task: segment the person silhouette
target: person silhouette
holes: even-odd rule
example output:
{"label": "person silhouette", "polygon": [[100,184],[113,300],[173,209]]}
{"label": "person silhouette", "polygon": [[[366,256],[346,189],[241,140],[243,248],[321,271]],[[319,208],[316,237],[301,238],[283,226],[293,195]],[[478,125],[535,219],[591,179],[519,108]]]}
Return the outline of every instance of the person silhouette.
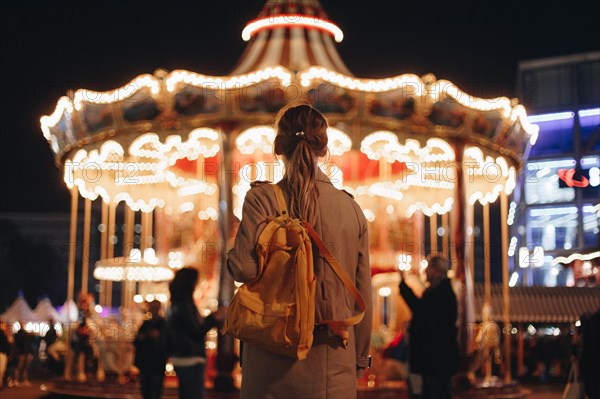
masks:
{"label": "person silhouette", "polygon": [[440,255],[431,255],[428,260],[428,265],[425,271],[427,279],[430,285],[424,291],[422,297],[418,298],[410,287],[406,284],[405,277],[406,272],[401,271],[402,280],[400,284],[400,293],[412,312],[412,318],[409,329],[410,336],[409,345],[410,371],[422,375],[423,386],[422,399],[444,399],[452,397],[451,384],[451,377],[457,372],[459,356],[456,321],[457,317],[457,300],[447,275],[450,261],[445,257]]}

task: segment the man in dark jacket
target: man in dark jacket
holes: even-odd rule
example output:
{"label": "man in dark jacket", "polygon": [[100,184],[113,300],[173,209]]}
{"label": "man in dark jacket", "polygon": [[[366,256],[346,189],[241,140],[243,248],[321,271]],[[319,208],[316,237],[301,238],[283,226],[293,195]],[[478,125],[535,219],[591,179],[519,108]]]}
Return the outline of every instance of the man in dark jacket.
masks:
{"label": "man in dark jacket", "polygon": [[451,377],[457,372],[459,351],[458,350],[456,321],[457,317],[457,300],[447,276],[449,262],[447,258],[438,255],[434,255],[429,258],[426,274],[429,285],[420,299],[415,295],[411,288],[406,285],[403,271],[400,292],[412,312],[412,318],[409,330],[410,334],[409,347],[410,371],[422,375],[423,379],[423,398],[447,399],[452,397],[451,386]]}

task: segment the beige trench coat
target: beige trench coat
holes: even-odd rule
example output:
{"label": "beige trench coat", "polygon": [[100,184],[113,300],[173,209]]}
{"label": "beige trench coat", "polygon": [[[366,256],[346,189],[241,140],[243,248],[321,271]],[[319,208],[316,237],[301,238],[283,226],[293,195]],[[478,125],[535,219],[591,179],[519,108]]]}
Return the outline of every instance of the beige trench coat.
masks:
{"label": "beige trench coat", "polygon": [[[290,398],[344,399],[356,397],[356,373],[358,368],[365,368],[368,363],[372,321],[371,280],[368,247],[367,221],[361,209],[349,194],[334,187],[329,179],[319,170],[317,185],[320,195],[319,200],[320,216],[314,228],[331,251],[338,259],[359,290],[366,303],[366,312],[361,323],[350,328],[350,341],[347,350],[342,347],[338,338],[322,327],[315,328],[315,339],[307,359],[301,361],[262,350],[248,344],[243,345],[241,399]],[[266,184],[258,184],[249,190],[244,201],[242,219],[235,240],[234,247],[228,252],[228,269],[237,282],[246,282],[256,277],[258,265],[254,248],[266,217],[277,213],[277,205],[273,188]],[[323,320],[342,320],[357,312],[352,296],[315,249],[315,272],[317,280],[316,309],[315,319],[317,324]],[[287,181],[283,180],[279,183],[284,193],[288,192]]]}

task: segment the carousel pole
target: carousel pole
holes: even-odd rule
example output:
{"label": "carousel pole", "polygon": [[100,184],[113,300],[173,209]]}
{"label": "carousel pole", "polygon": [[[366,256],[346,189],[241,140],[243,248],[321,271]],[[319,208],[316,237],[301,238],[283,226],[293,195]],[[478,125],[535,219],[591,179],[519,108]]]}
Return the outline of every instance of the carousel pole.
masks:
{"label": "carousel pole", "polygon": [[[412,223],[413,229],[412,233],[418,243],[425,243],[425,214],[421,211],[413,213],[412,217]],[[425,249],[425,245],[415,245],[411,255],[419,264],[422,260],[427,258]],[[420,266],[419,271],[420,273]]]}
{"label": "carousel pole", "polygon": [[153,234],[153,227],[154,211],[150,211],[148,214],[147,221],[148,226],[147,231],[148,234],[147,239],[147,246],[148,248],[152,248],[154,243]]}
{"label": "carousel pole", "polygon": [[162,208],[156,208],[156,212],[155,216],[156,220],[156,225],[162,227],[156,231],[154,237],[155,243],[154,247],[157,254],[162,254],[166,255],[165,248],[163,244],[163,234],[161,234],[161,230],[167,229],[166,228],[163,212]]}
{"label": "carousel pole", "polygon": [[89,198],[85,198],[84,215],[83,245],[82,266],[82,271],[81,294],[87,294],[88,292],[89,261],[90,255],[90,236],[91,214],[91,206],[92,202]]}
{"label": "carousel pole", "polygon": [[71,189],[71,210],[69,251],[68,272],[67,297],[67,301],[72,301],[74,298],[74,283],[75,267],[76,255],[77,227],[78,205],[78,189],[75,184]]}
{"label": "carousel pole", "polygon": [[489,305],[491,302],[491,272],[490,270],[491,262],[490,253],[491,255],[490,240],[490,232],[489,209],[489,204],[485,204],[483,207],[483,222],[484,244],[484,303]]}
{"label": "carousel pole", "polygon": [[504,380],[505,384],[509,384],[512,380],[511,375],[511,333],[510,318],[509,314],[510,310],[509,285],[508,256],[508,227],[507,223],[508,209],[508,200],[507,195],[503,190],[500,197],[501,201],[501,219],[502,259],[502,263],[503,287],[502,285],[503,307],[504,357],[505,371]]}
{"label": "carousel pole", "polygon": [[[115,232],[116,214],[116,210],[117,204],[111,202],[109,205],[108,225],[107,250],[107,259],[114,259],[114,240]],[[112,281],[106,281],[106,306],[110,308],[112,305]]]}
{"label": "carousel pole", "polygon": [[[142,259],[147,248],[154,248],[154,241],[152,231],[152,227],[154,219],[154,210],[149,212],[143,213],[145,217],[144,221],[142,225],[142,233],[144,234],[145,238],[144,242],[144,246],[142,250]],[[140,292],[142,288],[148,292],[148,287],[149,283],[145,281],[141,281],[140,284],[141,285]],[[132,237],[132,243],[133,241],[133,235]]]}
{"label": "carousel pole", "polygon": [[467,216],[468,220],[467,229],[467,239],[466,244],[468,248],[468,267],[469,265],[471,279],[474,281],[475,271],[475,250],[474,252],[475,240],[474,230],[475,224],[474,222],[475,218],[475,205],[467,204],[468,211]]}
{"label": "carousel pole", "polygon": [[[106,259],[107,247],[106,236],[107,238],[107,226],[108,210],[107,205],[102,198],[100,198],[101,208],[102,206],[101,221],[105,228],[101,231],[100,254],[100,259]],[[97,363],[96,378],[99,383],[105,381],[105,373],[103,357],[103,353],[99,352]],[[105,296],[106,282],[101,280],[100,285],[99,303],[103,306],[105,305]],[[89,239],[91,216],[91,201],[90,204],[90,211],[88,216],[87,201],[86,199],[86,217],[89,217],[86,229],[88,243]],[[88,257],[84,256],[84,259],[87,259],[86,267],[89,267],[89,245],[84,245],[84,250],[88,247]],[[87,269],[84,288],[85,286],[87,289]]]}
{"label": "carousel pole", "polygon": [[[490,235],[489,212],[489,205],[487,202],[483,207],[483,222],[484,244],[484,307],[490,308],[491,304],[491,273],[490,268],[491,264],[490,253]],[[485,357],[484,370],[484,381],[490,381],[492,372],[492,359],[489,354]],[[482,320],[483,324],[490,321],[492,319],[490,311],[489,318],[490,320]],[[482,316],[484,313],[482,310]]]}
{"label": "carousel pole", "polygon": [[140,245],[140,249],[143,256],[143,253],[147,246],[147,233],[146,231],[148,226],[147,219],[147,213],[145,212],[141,212],[141,224]]}
{"label": "carousel pole", "polygon": [[438,227],[437,218],[438,217],[437,213],[433,213],[429,218],[430,224],[430,254],[434,254],[438,253],[438,246],[437,231]]}
{"label": "carousel pole", "polygon": [[[123,255],[126,260],[129,257],[132,249],[133,249],[133,242],[134,228],[135,214],[131,208],[127,205],[125,205],[125,227],[123,247]],[[123,286],[121,302],[123,307],[127,308],[128,299],[130,296],[130,282],[123,280]]]}
{"label": "carousel pole", "polygon": [[[233,182],[236,177],[232,154],[233,150],[233,126],[222,124],[220,128],[221,151],[220,156],[220,172],[218,176],[219,182],[219,224],[221,240],[220,253],[219,284],[218,300],[219,306],[228,306],[233,296],[235,287],[233,277],[227,272],[227,245],[233,234],[233,211],[232,188]],[[232,392],[236,390],[232,375],[237,359],[234,353],[234,340],[230,335],[219,334],[217,338],[217,344],[216,367],[217,375],[214,380],[214,389],[218,392]]]}
{"label": "carousel pole", "polygon": [[[390,215],[387,214],[387,209],[379,205],[378,209],[378,213],[377,217],[383,220],[379,233],[379,240],[378,247],[382,250],[385,255],[385,259],[389,259],[387,257],[390,247]],[[379,158],[379,177],[380,181],[389,181],[391,174],[391,164],[382,157]],[[402,253],[408,253],[412,249],[408,246],[402,249]]]}
{"label": "carousel pole", "polygon": [[[143,231],[145,235],[145,245],[142,252],[142,257],[146,249],[153,248],[153,242],[154,244],[153,235],[153,224],[154,212],[150,211],[145,214],[145,220],[144,224]],[[150,282],[142,282],[139,284],[143,285],[144,289],[148,291],[151,284]]]}
{"label": "carousel pole", "polygon": [[475,326],[474,307],[474,238],[474,209],[475,205],[465,201],[466,210],[464,215],[465,219],[465,268],[465,275],[463,288],[465,292],[465,302],[463,303],[465,313],[464,317],[467,324],[466,332],[468,336],[464,338],[464,344],[468,346],[465,351],[465,355],[469,355],[472,350],[473,335]]}
{"label": "carousel pole", "polygon": [[[108,203],[101,199],[101,204],[102,208],[101,213],[101,222],[104,227],[101,232],[100,239],[100,259],[103,260],[107,259],[107,240],[108,218]],[[102,280],[100,282],[100,294],[99,301],[102,306],[106,306],[106,281]]]}
{"label": "carousel pole", "polygon": [[[77,185],[73,185],[71,189],[71,211],[70,230],[69,251],[68,270],[67,293],[67,314],[69,309],[69,304],[73,301],[74,295],[74,279],[75,267],[77,231],[78,201],[79,197]],[[71,323],[67,323],[67,352],[65,358],[64,377],[68,382],[71,378],[73,358],[73,352],[70,345],[72,332]]]}
{"label": "carousel pole", "polygon": [[[146,212],[140,212],[140,223],[141,227],[140,238],[140,250],[142,259],[143,259],[145,251],[148,247],[148,228],[149,230],[148,213]],[[141,281],[139,289],[141,293],[145,293],[147,286]]]}
{"label": "carousel pole", "polygon": [[[123,235],[123,258],[126,260],[130,258],[131,249],[133,248],[133,238],[135,215],[131,208],[126,204],[124,204],[125,210],[124,220],[125,228]],[[118,373],[118,383],[123,385],[126,381],[124,371],[129,363],[127,357],[132,349],[131,345],[127,341],[120,339],[118,344],[120,353],[119,358],[120,371]],[[129,322],[132,318],[131,317],[129,305],[130,290],[131,282],[124,276],[121,282],[121,312],[123,321]]]}
{"label": "carousel pole", "polygon": [[448,252],[449,246],[449,213],[447,212],[442,215],[442,226],[444,230],[444,234],[442,238],[442,252],[445,256],[449,256]]}

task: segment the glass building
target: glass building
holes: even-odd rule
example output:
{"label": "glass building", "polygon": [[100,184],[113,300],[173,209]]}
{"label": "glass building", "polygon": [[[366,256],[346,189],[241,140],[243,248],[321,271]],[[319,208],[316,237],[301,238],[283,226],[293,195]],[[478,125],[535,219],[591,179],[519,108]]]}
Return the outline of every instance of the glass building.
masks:
{"label": "glass building", "polygon": [[512,260],[513,274],[512,285],[576,286],[597,285],[600,281],[598,262],[600,258],[600,231],[599,227],[600,195],[600,51],[559,57],[519,62],[518,72],[518,97],[527,109],[530,122],[537,124],[540,128],[538,140],[531,149],[527,163],[524,168],[519,188],[515,193],[508,220],[512,230],[509,254]]}

